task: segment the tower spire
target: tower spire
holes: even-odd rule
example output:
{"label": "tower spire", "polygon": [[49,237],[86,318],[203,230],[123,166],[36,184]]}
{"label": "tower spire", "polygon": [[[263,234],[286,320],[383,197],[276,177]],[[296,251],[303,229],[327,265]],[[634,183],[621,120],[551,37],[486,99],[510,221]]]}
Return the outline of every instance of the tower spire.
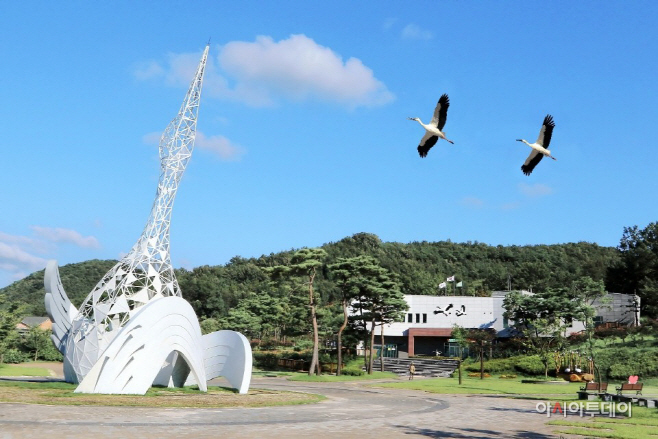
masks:
{"label": "tower spire", "polygon": [[182,296],[171,262],[169,232],[173,204],[179,184],[193,151],[200,98],[205,67],[209,50],[209,43],[205,49],[179,112],[169,124],[162,135],[159,145],[160,166],[161,170],[154,202],[144,230],[130,252],[124,257],[106,274],[85,299],[76,318],[72,323],[73,331],[66,343],[66,356],[65,365],[73,368],[77,379],[81,381],[117,333],[129,320],[132,314],[150,300],[168,296]]}

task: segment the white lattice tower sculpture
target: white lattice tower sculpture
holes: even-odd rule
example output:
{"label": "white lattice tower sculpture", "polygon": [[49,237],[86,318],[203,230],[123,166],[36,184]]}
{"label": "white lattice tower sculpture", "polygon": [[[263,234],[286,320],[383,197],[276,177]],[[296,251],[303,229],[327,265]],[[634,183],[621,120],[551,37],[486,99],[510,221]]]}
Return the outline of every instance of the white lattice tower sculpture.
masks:
{"label": "white lattice tower sculpture", "polygon": [[142,234],[129,253],[106,274],[87,297],[81,306],[79,312],[72,322],[72,330],[66,342],[65,372],[68,378],[73,373],[78,383],[82,380],[119,331],[142,306],[155,299],[171,296],[182,296],[172,267],[169,253],[170,243],[169,233],[173,204],[180,181],[193,151],[198,111],[204,72],[209,46],[204,51],[195,75],[178,114],[167,127],[160,140],[159,149],[161,169],[156,195],[147,223]]}

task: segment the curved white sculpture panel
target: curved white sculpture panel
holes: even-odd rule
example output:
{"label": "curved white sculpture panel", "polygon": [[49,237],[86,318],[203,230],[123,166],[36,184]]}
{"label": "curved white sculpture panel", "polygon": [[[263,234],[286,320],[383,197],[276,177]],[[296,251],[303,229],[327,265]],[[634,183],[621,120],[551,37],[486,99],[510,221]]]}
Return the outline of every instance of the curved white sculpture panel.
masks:
{"label": "curved white sculpture panel", "polygon": [[169,233],[173,204],[180,181],[193,151],[198,111],[205,66],[209,49],[207,45],[178,114],[165,129],[159,145],[161,171],[155,198],[147,224],[136,244],[97,284],[78,309],[72,305],[61,283],[56,261],[49,261],[44,277],[46,309],[53,323],[52,341],[64,356],[64,370],[66,382],[79,383],[76,393],[144,394],[151,385],[183,386],[188,378],[198,384],[201,390],[207,391],[207,374],[213,377],[224,375],[240,393],[246,393],[249,387],[252,362],[250,345],[242,335],[228,330],[202,337],[197,318],[190,304],[183,299],[171,262]]}
{"label": "curved white sculpture panel", "polygon": [[[223,330],[204,335],[203,338],[205,373],[208,380],[221,376],[225,377],[229,382],[233,388],[237,389],[240,394],[247,393],[249,389],[252,369],[252,357],[251,346],[245,336],[238,332],[227,330]],[[197,383],[191,375],[184,385],[192,385]]]}
{"label": "curved white sculpture panel", "polygon": [[175,375],[176,369],[183,369],[185,375],[190,371],[202,392],[207,390],[201,330],[192,306],[182,298],[171,296],[152,301],[140,308],[139,312],[122,328],[75,391],[79,393],[134,394],[143,394],[151,387],[167,359],[173,351],[178,354],[176,364],[171,373]]}

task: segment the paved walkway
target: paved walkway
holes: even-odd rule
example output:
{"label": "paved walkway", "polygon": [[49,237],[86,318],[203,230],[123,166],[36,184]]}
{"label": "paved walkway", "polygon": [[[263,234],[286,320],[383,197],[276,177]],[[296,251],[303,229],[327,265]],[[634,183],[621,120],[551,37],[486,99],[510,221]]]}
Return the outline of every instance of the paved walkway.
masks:
{"label": "paved walkway", "polygon": [[249,438],[375,438],[381,439],[411,437],[484,439],[489,438],[526,438],[539,439],[558,438],[545,423],[548,418],[535,412],[535,402],[487,396],[465,395],[436,395],[423,392],[369,387],[363,382],[329,383],[298,383],[279,378],[259,378],[252,381],[252,387],[323,394],[328,398],[320,403],[307,405],[241,409],[193,409],[26,405],[22,404],[0,404],[0,439],[61,438],[107,439],[134,438],[199,438],[222,437]]}

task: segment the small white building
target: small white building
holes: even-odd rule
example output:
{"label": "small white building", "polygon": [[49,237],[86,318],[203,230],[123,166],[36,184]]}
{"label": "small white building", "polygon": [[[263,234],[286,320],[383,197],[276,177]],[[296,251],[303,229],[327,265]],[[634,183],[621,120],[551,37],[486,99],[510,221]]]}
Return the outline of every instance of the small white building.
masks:
{"label": "small white building", "polygon": [[[384,326],[384,333],[387,349],[397,351],[400,357],[419,355],[436,355],[440,352],[447,356],[450,343],[452,329],[455,324],[468,329],[482,329],[491,328],[496,331],[497,337],[502,338],[511,336],[510,323],[503,315],[505,310],[503,304],[507,291],[493,292],[492,297],[404,295],[409,307],[406,313],[404,322],[397,322]],[[639,298],[636,296],[612,293],[593,302],[596,313],[595,321],[597,324],[613,322],[626,325],[638,324],[639,320]],[[575,321],[567,328],[567,335],[584,330],[584,323]],[[377,327],[374,334],[380,335],[381,329]],[[522,294],[534,294],[522,290]]]}

